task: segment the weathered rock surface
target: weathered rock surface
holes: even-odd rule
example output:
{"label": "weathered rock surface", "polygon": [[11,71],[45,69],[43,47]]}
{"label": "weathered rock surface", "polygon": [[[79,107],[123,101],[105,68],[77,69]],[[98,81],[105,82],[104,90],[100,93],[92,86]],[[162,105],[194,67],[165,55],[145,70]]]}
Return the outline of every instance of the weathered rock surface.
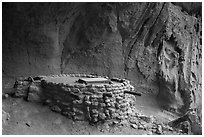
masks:
{"label": "weathered rock surface", "polygon": [[159,92],[155,91],[161,104],[168,109],[179,112],[186,112],[189,108],[198,109],[198,113],[201,114],[201,63],[202,53],[201,48],[202,37],[201,14],[200,9],[202,8],[201,3],[194,4],[176,3],[176,5],[169,3],[3,3],[2,30],[3,48],[3,76],[24,76],[54,74],[65,73],[89,73],[113,77],[113,76],[130,79],[134,86],[149,85],[150,88],[155,87],[159,88]]}
{"label": "weathered rock surface", "polygon": [[160,47],[160,53],[158,58],[159,62],[159,75],[160,91],[158,95],[161,102],[165,104],[169,103],[169,108],[173,108],[173,112],[174,111],[186,112],[190,108],[199,108],[201,105],[201,99],[202,101],[201,95],[202,91],[201,90],[201,74],[197,74],[201,72],[201,45],[202,47],[201,38],[201,19],[194,16],[189,16],[188,14],[181,12],[180,8],[179,8],[171,4],[168,8],[169,17],[167,21],[165,34]]}
{"label": "weathered rock surface", "polygon": [[193,111],[190,111],[186,113],[186,114],[179,118],[169,122],[168,125],[174,128],[176,127],[177,128],[181,129],[184,133],[191,134],[191,133],[196,134],[202,134],[202,127],[201,120],[197,114],[197,113]]}

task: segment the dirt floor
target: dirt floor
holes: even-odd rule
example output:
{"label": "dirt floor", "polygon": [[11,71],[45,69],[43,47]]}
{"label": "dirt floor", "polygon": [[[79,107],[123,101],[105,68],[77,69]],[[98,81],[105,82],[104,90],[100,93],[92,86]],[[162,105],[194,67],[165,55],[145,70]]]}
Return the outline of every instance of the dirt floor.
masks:
{"label": "dirt floor", "polygon": [[[63,135],[69,134],[74,135],[105,134],[103,135],[114,134],[126,135],[133,134],[131,135],[151,134],[155,134],[147,130],[134,128],[129,124],[123,123],[115,124],[108,122],[101,124],[102,123],[91,125],[87,122],[79,121],[75,122],[72,120],[65,117],[58,113],[53,112],[46,106],[40,105],[42,104],[28,102],[21,98],[13,98],[9,96],[5,99],[2,100],[3,121],[2,122],[2,135],[17,135],[22,134],[30,135],[35,134],[42,135],[40,134],[49,135]],[[137,96],[136,107],[137,111],[147,116],[155,116],[157,120],[162,123],[166,123],[178,117],[174,114],[161,110],[157,103],[154,95],[149,94],[145,94],[142,90],[143,93],[141,97]],[[9,93],[13,91],[12,87],[14,83],[14,79],[3,78],[3,93]],[[180,133],[173,131],[165,131],[164,134],[180,134]]]}

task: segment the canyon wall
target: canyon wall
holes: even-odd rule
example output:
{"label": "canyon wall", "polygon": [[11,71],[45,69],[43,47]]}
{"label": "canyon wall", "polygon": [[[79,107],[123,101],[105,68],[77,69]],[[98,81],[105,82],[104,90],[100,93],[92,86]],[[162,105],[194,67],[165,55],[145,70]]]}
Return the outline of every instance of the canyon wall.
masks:
{"label": "canyon wall", "polygon": [[185,112],[190,108],[198,108],[201,110],[201,85],[202,77],[201,73],[202,61],[202,53],[201,49],[202,41],[201,11],[202,3],[3,3],[2,46],[3,52],[2,65],[3,76],[8,77],[43,75],[66,73],[82,73],[95,74],[113,77],[126,78],[132,81],[130,83],[136,87],[146,87],[153,89],[153,93],[158,95],[158,99],[165,108],[170,108],[180,112]]}

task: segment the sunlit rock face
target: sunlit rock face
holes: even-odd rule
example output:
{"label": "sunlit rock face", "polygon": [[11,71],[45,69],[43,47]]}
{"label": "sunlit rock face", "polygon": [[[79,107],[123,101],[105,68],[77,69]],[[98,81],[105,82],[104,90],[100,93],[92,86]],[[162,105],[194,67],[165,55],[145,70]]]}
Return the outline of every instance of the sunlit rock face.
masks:
{"label": "sunlit rock face", "polygon": [[2,26],[3,50],[3,76],[15,77],[22,76],[47,75],[65,73],[79,73],[96,74],[104,76],[124,78],[129,79],[134,87],[143,87],[152,90],[154,94],[158,94],[158,99],[163,106],[168,109],[171,108],[179,112],[185,112],[190,108],[199,108],[201,111],[201,62],[202,29],[201,22],[201,3],[194,4],[194,3],[125,3],[3,3],[3,28]]}

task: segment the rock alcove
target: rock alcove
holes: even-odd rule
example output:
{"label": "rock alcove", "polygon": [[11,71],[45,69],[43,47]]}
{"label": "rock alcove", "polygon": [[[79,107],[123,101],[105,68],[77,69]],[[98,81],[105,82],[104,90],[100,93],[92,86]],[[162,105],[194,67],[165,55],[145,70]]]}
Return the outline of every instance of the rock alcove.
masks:
{"label": "rock alcove", "polygon": [[[11,78],[45,76],[69,74],[80,74],[107,77],[111,78],[115,77],[128,80],[134,88],[136,92],[141,89],[146,89],[144,94],[152,94],[156,96],[159,104],[166,110],[181,114],[194,110],[201,120],[202,92],[202,28],[202,17],[201,13],[202,3],[153,3],[129,3],[70,3],[3,3],[2,5],[2,70],[3,78]],[[37,85],[43,83],[41,80],[34,80]],[[25,83],[26,94],[29,88]]]}

